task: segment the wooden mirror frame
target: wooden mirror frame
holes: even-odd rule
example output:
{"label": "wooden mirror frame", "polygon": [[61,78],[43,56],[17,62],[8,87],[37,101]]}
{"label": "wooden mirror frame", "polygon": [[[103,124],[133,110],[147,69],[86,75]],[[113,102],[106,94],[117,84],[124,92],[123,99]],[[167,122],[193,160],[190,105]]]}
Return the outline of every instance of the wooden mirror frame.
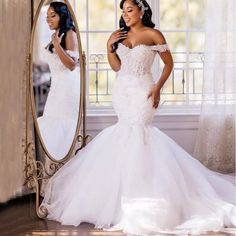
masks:
{"label": "wooden mirror frame", "polygon": [[[33,82],[32,78],[33,72],[32,74],[33,68],[33,54],[34,40],[36,28],[40,12],[43,6],[43,5],[48,2],[45,0],[41,0],[41,1],[36,11],[36,13],[33,21],[33,25],[31,33],[30,44],[30,85],[31,91],[30,95],[31,101],[31,106],[32,112],[35,128],[36,135],[38,136],[40,143],[47,157],[52,161],[56,163],[58,163],[66,161],[71,155],[74,149],[76,141],[77,141],[77,135],[80,129],[81,123],[82,114],[83,98],[83,82],[84,74],[83,76],[84,71],[80,70],[80,83],[80,97],[79,112],[77,121],[77,125],[71,146],[66,155],[58,160],[51,155],[47,149],[47,148],[41,135],[40,128],[38,124],[35,104],[35,100],[33,90]],[[80,68],[84,67],[83,66],[83,58],[82,49],[79,31],[78,25],[72,8],[68,0],[64,0],[71,14],[75,27],[77,38],[79,56],[80,60],[79,59]]]}
{"label": "wooden mirror frame", "polygon": [[[50,177],[62,166],[70,159],[75,148],[76,143],[79,143],[79,147],[77,148],[76,153],[85,146],[89,138],[86,134],[86,102],[85,98],[86,92],[86,85],[85,80],[86,76],[85,71],[85,55],[82,50],[81,40],[77,21],[73,9],[68,0],[64,0],[71,14],[74,23],[77,37],[79,57],[80,75],[80,92],[79,111],[75,133],[71,146],[67,154],[61,159],[57,160],[50,155],[43,141],[38,124],[37,119],[33,89],[33,83],[32,79],[33,73],[33,54],[34,38],[36,27],[40,12],[44,4],[50,1],[46,0],[41,0],[34,15],[34,1],[32,0],[31,3],[31,8],[32,24],[30,40],[29,51],[27,59],[27,69],[26,73],[27,78],[26,99],[26,124],[25,155],[25,166],[24,171],[25,185],[32,191],[36,193],[36,210],[38,217],[45,218],[46,214],[47,213],[39,210],[40,187],[42,180],[51,178]],[[38,160],[35,156],[36,145],[35,144],[30,137],[30,133],[32,133],[35,132],[35,139],[39,139],[40,146],[43,150],[45,156],[49,158],[51,162],[50,167],[50,173],[45,167],[44,163]]]}

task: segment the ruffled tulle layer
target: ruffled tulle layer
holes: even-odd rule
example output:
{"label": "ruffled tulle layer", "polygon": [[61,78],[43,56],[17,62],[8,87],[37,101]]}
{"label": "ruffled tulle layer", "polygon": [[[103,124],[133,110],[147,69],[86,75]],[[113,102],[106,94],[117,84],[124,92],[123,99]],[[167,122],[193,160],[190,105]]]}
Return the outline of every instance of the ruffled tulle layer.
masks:
{"label": "ruffled tulle layer", "polygon": [[65,117],[61,116],[62,117],[49,116],[46,115],[42,116],[37,119],[41,136],[46,148],[50,154],[54,159],[59,160],[65,157],[67,153],[68,153],[74,138],[76,129],[77,117],[73,118],[69,117]]}
{"label": "ruffled tulle layer", "polygon": [[226,227],[236,227],[236,221],[236,190],[234,178],[210,171],[187,153],[172,140],[156,128],[150,126],[134,125],[125,125],[119,123],[104,130],[70,161],[54,175],[47,186],[45,198],[42,204],[49,210],[48,218],[66,225],[78,225],[82,222],[92,223],[98,228],[106,228],[106,230],[122,230],[129,233],[139,235],[149,235],[163,232],[170,233],[197,233],[209,231],[219,231]]}

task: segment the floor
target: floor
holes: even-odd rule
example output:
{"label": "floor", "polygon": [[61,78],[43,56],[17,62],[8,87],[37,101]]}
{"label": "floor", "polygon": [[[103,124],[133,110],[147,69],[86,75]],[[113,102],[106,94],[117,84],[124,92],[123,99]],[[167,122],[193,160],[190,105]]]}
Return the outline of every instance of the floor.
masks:
{"label": "floor", "polygon": [[[93,225],[89,224],[82,224],[78,227],[68,226],[63,226],[57,222],[39,219],[35,213],[35,204],[34,195],[29,195],[22,198],[12,200],[5,204],[0,205],[0,236],[68,236],[72,235],[73,236],[79,235],[80,236],[126,236],[120,232],[106,232],[93,229]],[[217,236],[232,236],[232,234],[220,233],[210,233],[206,235]]]}

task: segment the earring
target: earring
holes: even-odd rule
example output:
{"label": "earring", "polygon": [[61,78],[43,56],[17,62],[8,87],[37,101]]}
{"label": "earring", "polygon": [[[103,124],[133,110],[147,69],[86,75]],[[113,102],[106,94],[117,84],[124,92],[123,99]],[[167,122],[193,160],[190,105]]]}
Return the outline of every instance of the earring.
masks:
{"label": "earring", "polygon": [[141,15],[140,18],[141,19],[144,17]]}

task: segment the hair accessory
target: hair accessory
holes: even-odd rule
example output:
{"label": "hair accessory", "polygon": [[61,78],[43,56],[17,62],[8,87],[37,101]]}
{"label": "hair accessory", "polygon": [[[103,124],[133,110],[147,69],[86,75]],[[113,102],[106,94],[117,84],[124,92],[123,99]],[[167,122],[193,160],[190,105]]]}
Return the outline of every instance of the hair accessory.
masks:
{"label": "hair accessory", "polygon": [[141,9],[143,11],[148,10],[148,7],[145,7],[143,1],[141,0],[135,0],[138,5]]}

